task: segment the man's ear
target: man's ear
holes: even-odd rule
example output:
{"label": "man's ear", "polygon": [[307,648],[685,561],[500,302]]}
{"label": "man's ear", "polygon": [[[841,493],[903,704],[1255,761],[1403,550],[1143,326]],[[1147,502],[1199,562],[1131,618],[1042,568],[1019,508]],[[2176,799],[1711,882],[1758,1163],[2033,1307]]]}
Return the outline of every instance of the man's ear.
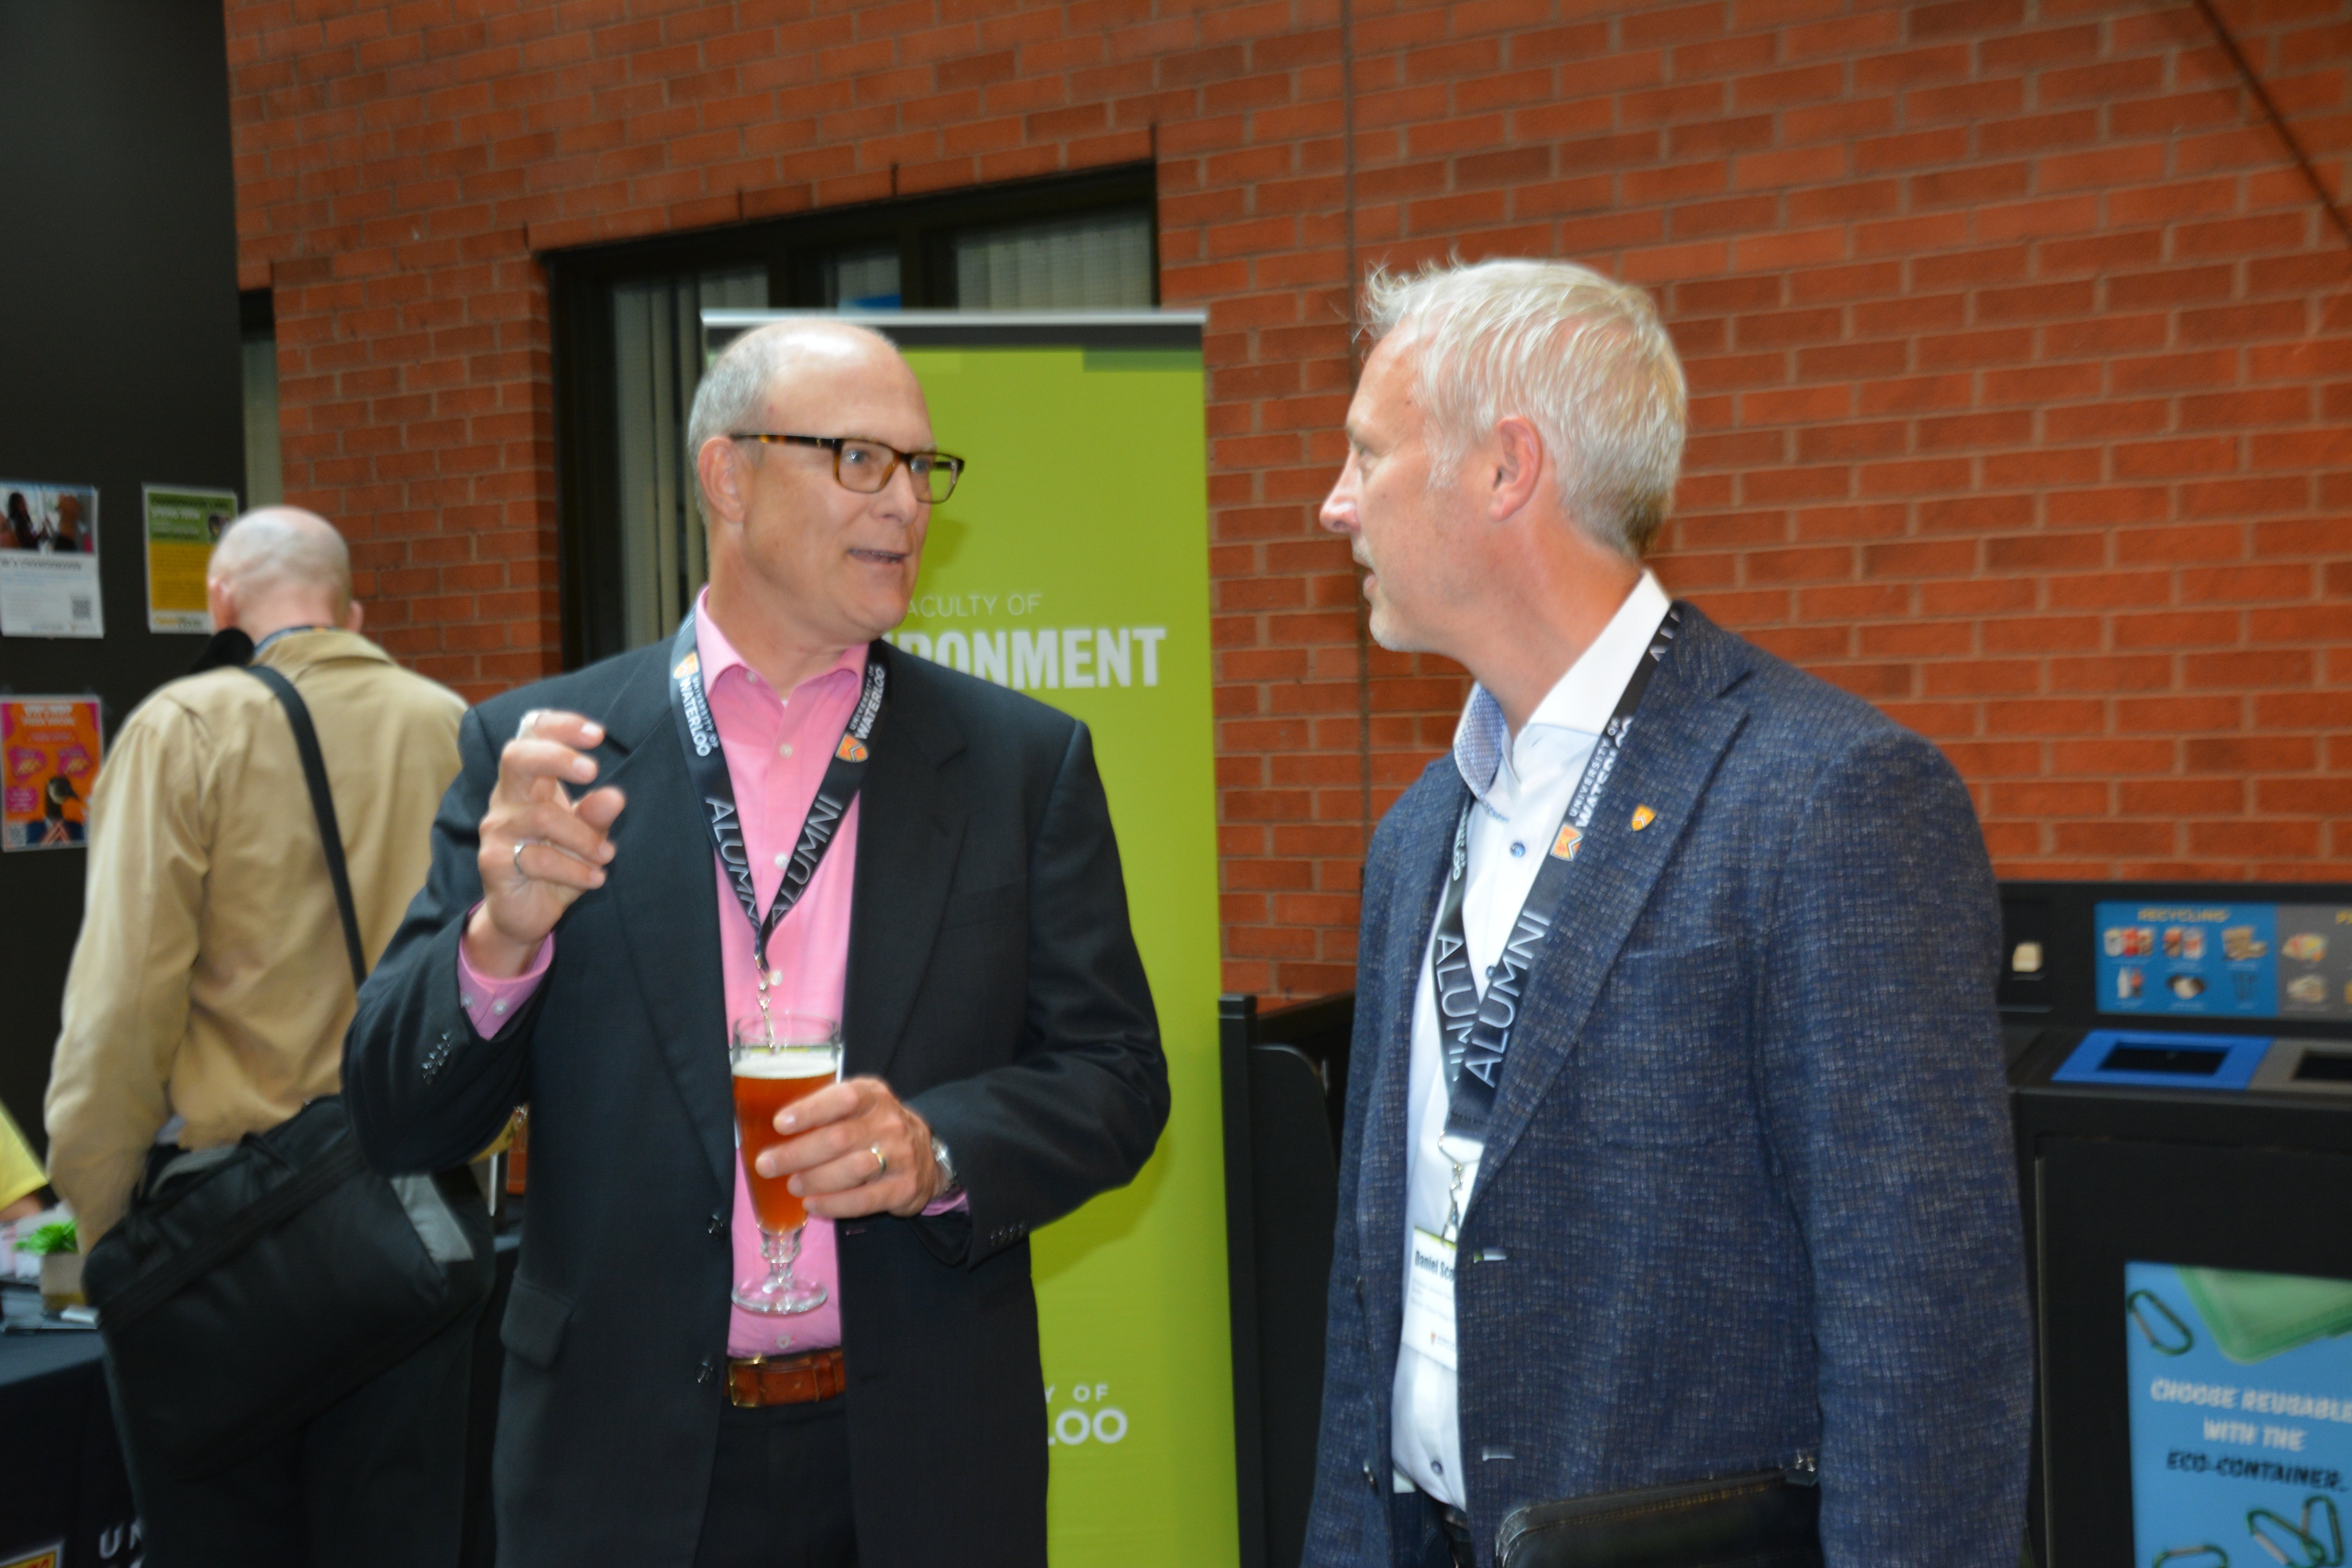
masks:
{"label": "man's ear", "polygon": [[206,584],[208,611],[215,632],[230,629],[236,623],[236,606],[234,592],[226,578],[210,577]]}
{"label": "man's ear", "polygon": [[1501,522],[1515,516],[1531,501],[1542,477],[1544,452],[1542,439],[1529,420],[1514,415],[1499,422],[1489,447],[1490,466],[1489,519]]}
{"label": "man's ear", "polygon": [[696,452],[695,462],[699,488],[710,518],[740,524],[747,509],[743,491],[744,460],[740,444],[721,435],[708,438]]}
{"label": "man's ear", "polygon": [[352,600],[348,604],[344,618],[344,629],[357,635],[362,629],[364,616],[362,605],[358,600]]}

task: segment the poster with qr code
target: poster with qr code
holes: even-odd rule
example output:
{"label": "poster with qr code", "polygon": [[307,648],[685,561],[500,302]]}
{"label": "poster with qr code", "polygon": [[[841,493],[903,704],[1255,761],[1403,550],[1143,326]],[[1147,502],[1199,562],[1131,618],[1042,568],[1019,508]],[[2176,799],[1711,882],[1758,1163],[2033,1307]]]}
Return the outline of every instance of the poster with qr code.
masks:
{"label": "poster with qr code", "polygon": [[79,847],[87,843],[88,805],[102,756],[100,700],[93,695],[68,696],[0,699],[0,851]]}
{"label": "poster with qr code", "polygon": [[100,637],[104,634],[98,549],[99,498],[95,487],[0,479],[0,635],[50,637]]}

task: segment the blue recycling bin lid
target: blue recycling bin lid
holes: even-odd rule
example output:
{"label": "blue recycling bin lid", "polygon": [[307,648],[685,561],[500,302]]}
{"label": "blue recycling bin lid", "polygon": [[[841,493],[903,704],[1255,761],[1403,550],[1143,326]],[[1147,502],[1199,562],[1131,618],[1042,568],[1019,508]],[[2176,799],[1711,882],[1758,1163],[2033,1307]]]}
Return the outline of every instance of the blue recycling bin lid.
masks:
{"label": "blue recycling bin lid", "polygon": [[2102,1029],[2089,1032],[2049,1080],[2053,1083],[2161,1088],[2221,1092],[2244,1092],[2273,1042],[2272,1037],[2136,1030]]}

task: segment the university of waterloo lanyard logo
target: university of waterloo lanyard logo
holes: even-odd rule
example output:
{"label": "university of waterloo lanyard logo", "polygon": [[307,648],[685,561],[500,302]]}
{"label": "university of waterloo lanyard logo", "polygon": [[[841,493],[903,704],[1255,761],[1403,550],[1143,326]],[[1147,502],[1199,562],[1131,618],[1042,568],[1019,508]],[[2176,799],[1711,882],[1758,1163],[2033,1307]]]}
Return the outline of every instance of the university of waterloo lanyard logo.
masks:
{"label": "university of waterloo lanyard logo", "polygon": [[691,648],[673,667],[672,675],[677,698],[688,728],[688,742],[696,757],[708,758],[719,749],[719,740],[699,675],[698,651]]}

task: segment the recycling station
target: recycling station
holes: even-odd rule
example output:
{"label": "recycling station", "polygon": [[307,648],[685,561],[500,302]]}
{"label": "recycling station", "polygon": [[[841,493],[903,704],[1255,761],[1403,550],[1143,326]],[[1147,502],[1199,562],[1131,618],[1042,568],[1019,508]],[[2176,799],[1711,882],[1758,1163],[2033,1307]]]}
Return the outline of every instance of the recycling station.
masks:
{"label": "recycling station", "polygon": [[2352,1511],[2352,885],[2018,882],[2003,885],[2005,957],[2000,986],[2038,1339],[2039,1369],[2031,1534],[2039,1568],[2336,1568],[2346,1562],[2345,1514]]}

